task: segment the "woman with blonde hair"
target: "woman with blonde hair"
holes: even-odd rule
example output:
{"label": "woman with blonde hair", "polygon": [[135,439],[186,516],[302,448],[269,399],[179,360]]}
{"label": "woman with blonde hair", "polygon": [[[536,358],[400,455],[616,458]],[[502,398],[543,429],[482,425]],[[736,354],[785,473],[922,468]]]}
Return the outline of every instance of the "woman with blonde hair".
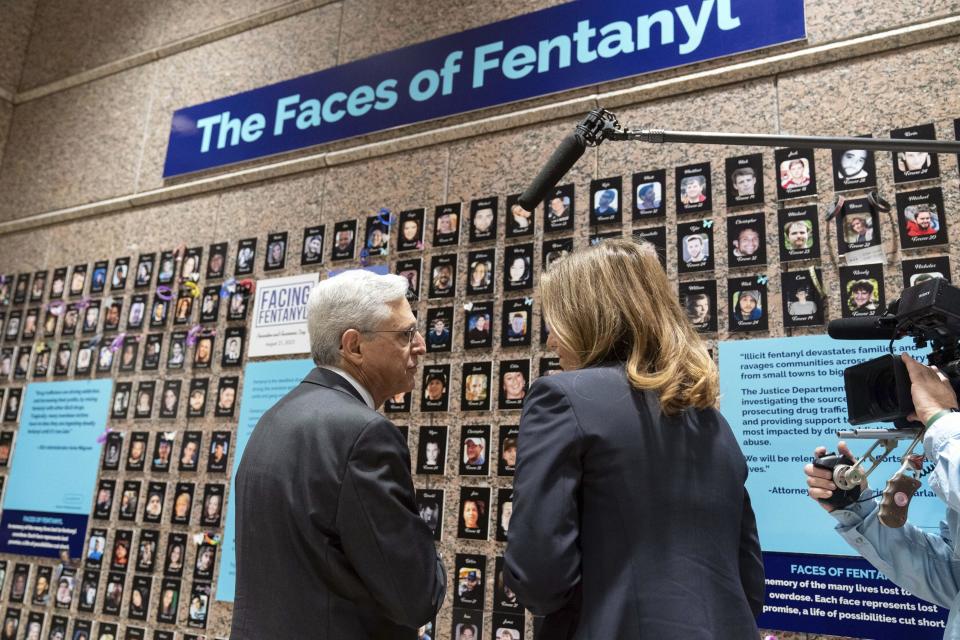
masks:
{"label": "woman with blonde hair", "polygon": [[540,292],[545,320],[551,331],[547,345],[558,354],[563,373],[538,378],[527,393],[521,418],[512,517],[505,563],[505,581],[528,610],[545,617],[544,638],[755,638],[764,596],[764,573],[754,517],[746,489],[747,465],[730,427],[717,410],[719,384],[717,368],[686,315],[651,246],[610,239],[557,261],[541,278]]}

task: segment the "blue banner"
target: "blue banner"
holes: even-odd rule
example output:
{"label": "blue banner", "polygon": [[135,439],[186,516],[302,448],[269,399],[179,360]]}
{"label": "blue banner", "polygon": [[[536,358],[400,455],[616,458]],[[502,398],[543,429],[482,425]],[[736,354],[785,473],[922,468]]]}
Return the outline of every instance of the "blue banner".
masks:
{"label": "blue banner", "polygon": [[693,0],[649,0],[645,2],[572,2],[389,52],[308,75],[176,111],[173,115],[164,172],[164,178],[275,154],[396,127],[781,44],[805,38],[804,0]]}
{"label": "blue banner", "polygon": [[[766,567],[767,597],[760,623],[763,628],[868,638],[940,638],[948,611],[923,601],[900,589],[863,559],[854,556],[851,546],[834,530],[837,521],[808,496],[803,468],[819,445],[835,450],[838,430],[848,429],[843,369],[889,352],[889,341],[836,341],[824,335],[720,342],[721,411],[740,442],[749,470],[747,485],[756,517]],[[909,506],[910,523],[932,533],[939,533],[939,522],[945,515],[945,504],[924,484]],[[881,491],[886,480],[897,470],[906,442],[870,476],[871,487]],[[894,346],[918,358],[929,352],[916,350],[911,341],[905,339]],[[849,440],[853,453],[861,456],[874,441]]]}
{"label": "blue banner", "polygon": [[219,576],[216,586],[216,600],[232,602],[234,600],[236,575],[236,529],[235,506],[235,478],[247,443],[254,428],[262,415],[302,381],[315,365],[311,359],[279,360],[249,363],[245,368],[234,460],[221,555]]}
{"label": "blue banner", "polygon": [[0,553],[57,557],[61,548],[69,547],[72,558],[81,556],[88,519],[92,507],[101,447],[96,441],[106,425],[112,388],[111,379],[42,383],[34,383],[27,386],[19,430],[0,521]]}

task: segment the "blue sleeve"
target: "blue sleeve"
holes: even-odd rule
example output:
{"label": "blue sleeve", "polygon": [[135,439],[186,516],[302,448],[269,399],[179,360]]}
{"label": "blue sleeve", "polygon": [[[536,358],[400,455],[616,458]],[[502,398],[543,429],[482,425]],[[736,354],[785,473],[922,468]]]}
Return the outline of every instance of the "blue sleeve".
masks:
{"label": "blue sleeve", "polygon": [[546,615],[561,609],[571,598],[581,580],[581,556],[579,548],[579,510],[576,498],[582,475],[581,448],[581,431],[572,407],[561,389],[548,378],[539,378],[532,386],[524,404],[518,441],[518,452],[514,486],[514,506],[504,563],[505,580],[523,605],[537,615]]}
{"label": "blue sleeve", "polygon": [[[836,530],[858,553],[896,584],[920,598],[947,608],[951,607],[960,587],[960,564],[954,556],[952,546],[943,535],[937,535],[926,532],[908,522],[902,528],[890,528],[881,524],[878,517],[879,509],[875,500],[867,499],[848,508],[835,510],[831,515],[838,521]],[[863,498],[872,498],[874,494],[866,493]]]}

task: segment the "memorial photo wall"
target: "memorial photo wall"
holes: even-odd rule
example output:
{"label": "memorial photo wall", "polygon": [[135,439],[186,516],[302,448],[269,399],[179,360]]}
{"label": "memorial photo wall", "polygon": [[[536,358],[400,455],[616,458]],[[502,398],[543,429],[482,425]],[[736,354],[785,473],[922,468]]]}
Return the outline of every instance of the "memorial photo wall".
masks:
{"label": "memorial photo wall", "polygon": [[[194,243],[175,234],[150,248],[2,274],[0,289],[0,470],[15,464],[20,410],[27,385],[41,381],[113,379],[108,426],[98,441],[101,460],[82,557],[53,560],[13,555],[0,556],[0,590],[6,626],[93,637],[112,631],[120,637],[184,638],[228,635],[230,607],[214,599],[256,283],[275,276],[369,267],[400,274],[410,282],[408,295],[428,347],[415,390],[390,399],[382,409],[407,435],[419,510],[447,560],[449,591],[444,608],[431,626],[430,637],[531,637],[533,620],[502,581],[502,559],[512,514],[512,482],[523,399],[535,378],[559,371],[559,361],[545,346],[547,332],[536,291],[541,272],[573,250],[616,236],[649,243],[676,284],[676,298],[711,348],[720,340],[823,331],[828,319],[877,314],[903,288],[931,277],[954,278],[950,227],[957,227],[957,161],[951,157],[919,159],[853,149],[842,153],[789,149],[740,150],[717,161],[716,152],[700,147],[688,150],[682,163],[638,164],[634,152],[619,146],[607,162],[632,165],[622,172],[560,182],[533,213],[516,206],[519,189],[459,194],[409,207],[386,202],[376,211],[320,211],[305,224],[303,212],[276,211],[271,231]],[[938,121],[935,133],[954,132]]]}

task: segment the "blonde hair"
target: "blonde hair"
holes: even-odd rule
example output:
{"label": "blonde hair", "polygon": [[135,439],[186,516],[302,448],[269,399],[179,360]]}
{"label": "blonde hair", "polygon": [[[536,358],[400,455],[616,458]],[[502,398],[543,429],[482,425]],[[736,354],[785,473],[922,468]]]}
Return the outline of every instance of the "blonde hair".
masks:
{"label": "blonde hair", "polygon": [[540,289],[544,315],[558,342],[578,356],[581,368],[612,360],[624,362],[630,383],[635,389],[652,391],[658,394],[663,414],[675,415],[690,406],[700,409],[716,407],[719,391],[719,378],[717,369],[703,342],[688,320],[651,245],[622,240],[607,240],[594,246],[576,251],[554,263],[542,277]]}

